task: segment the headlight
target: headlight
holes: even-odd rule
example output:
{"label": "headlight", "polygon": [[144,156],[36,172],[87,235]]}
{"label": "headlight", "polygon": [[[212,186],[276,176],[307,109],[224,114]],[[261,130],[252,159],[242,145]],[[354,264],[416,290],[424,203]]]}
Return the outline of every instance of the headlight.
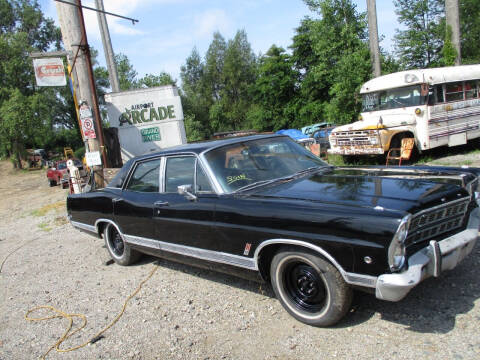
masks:
{"label": "headlight", "polygon": [[393,272],[401,270],[405,264],[406,256],[405,240],[406,240],[408,233],[408,228],[410,223],[411,215],[407,215],[402,219],[398,228],[396,232],[388,249],[388,260],[391,272]]}
{"label": "headlight", "polygon": [[373,145],[377,145],[378,143],[378,139],[377,137],[373,137],[368,140],[370,140],[370,144]]}

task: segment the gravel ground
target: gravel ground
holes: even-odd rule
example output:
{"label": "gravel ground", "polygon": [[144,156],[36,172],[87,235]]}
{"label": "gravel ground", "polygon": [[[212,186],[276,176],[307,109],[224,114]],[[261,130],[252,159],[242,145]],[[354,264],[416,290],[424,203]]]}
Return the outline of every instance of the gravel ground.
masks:
{"label": "gravel ground", "polygon": [[[29,309],[41,305],[50,305],[69,313],[84,313],[88,320],[87,327],[60,346],[66,348],[83,343],[112,321],[121,309],[124,301],[155,266],[157,271],[132,300],[120,320],[95,344],[67,353],[50,352],[48,359],[364,359],[480,359],[480,339],[478,332],[480,321],[480,285],[478,271],[480,264],[480,246],[454,270],[445,274],[439,279],[429,279],[411,292],[403,301],[396,303],[382,302],[369,295],[357,293],[351,312],[336,327],[324,329],[306,326],[289,316],[274,297],[270,287],[212,272],[149,257],[134,266],[105,265],[105,251],[101,240],[75,230],[66,222],[64,204],[66,190],[48,187],[44,172],[9,174],[9,164],[0,163],[0,264],[10,254],[4,263],[0,275],[0,359],[32,359],[40,357],[65,331],[69,321],[59,318],[42,322],[28,322],[23,317]],[[39,311],[31,316],[42,316]]]}

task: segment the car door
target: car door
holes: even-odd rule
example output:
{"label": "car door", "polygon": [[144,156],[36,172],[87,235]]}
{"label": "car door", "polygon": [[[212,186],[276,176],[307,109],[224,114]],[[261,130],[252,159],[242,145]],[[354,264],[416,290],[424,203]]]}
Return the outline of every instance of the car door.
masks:
{"label": "car door", "polygon": [[[157,202],[154,208],[154,216],[156,232],[156,238],[161,241],[197,248],[208,249],[215,247],[214,220],[215,205],[218,197],[214,192],[196,156],[192,155],[178,155],[166,157],[163,171],[164,177],[162,202]],[[179,194],[177,188],[182,185],[190,185],[195,198],[194,200],[188,196]]]}
{"label": "car door", "polygon": [[151,239],[155,238],[154,208],[156,203],[163,201],[163,195],[160,191],[160,179],[161,157],[137,162],[125,186],[119,195],[113,198],[114,218],[115,221],[125,235]]}

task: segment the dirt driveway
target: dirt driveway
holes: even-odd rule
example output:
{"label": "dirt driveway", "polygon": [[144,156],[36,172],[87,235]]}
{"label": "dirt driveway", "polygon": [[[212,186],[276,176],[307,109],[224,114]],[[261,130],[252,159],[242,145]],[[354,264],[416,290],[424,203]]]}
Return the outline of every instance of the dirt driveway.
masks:
{"label": "dirt driveway", "polygon": [[[406,299],[398,303],[382,302],[369,295],[357,294],[351,311],[343,321],[335,327],[326,329],[305,326],[288,315],[273,296],[270,287],[211,272],[148,257],[135,266],[104,265],[104,251],[102,241],[73,229],[65,218],[65,190],[48,187],[44,171],[12,173],[8,162],[0,162],[0,260],[3,264],[0,275],[0,359],[34,359],[46,352],[62,335],[68,325],[68,320],[58,318],[41,322],[28,322],[23,318],[28,310],[38,305],[49,305],[69,313],[83,313],[88,319],[87,326],[60,347],[65,348],[81,344],[111,322],[120,311],[125,300],[154,267],[159,267],[152,277],[132,299],[119,321],[96,343],[71,352],[63,353],[51,352],[46,358],[53,359],[354,359],[480,359],[480,339],[478,332],[480,321],[480,246],[457,268],[438,279],[430,279],[411,292]],[[38,312],[31,315],[39,317],[47,313]],[[74,327],[82,322],[76,318]]]}

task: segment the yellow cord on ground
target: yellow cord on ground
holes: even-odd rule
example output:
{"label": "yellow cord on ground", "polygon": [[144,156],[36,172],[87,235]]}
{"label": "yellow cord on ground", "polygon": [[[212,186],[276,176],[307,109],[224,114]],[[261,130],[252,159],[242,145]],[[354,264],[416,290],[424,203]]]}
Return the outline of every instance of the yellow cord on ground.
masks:
{"label": "yellow cord on ground", "polygon": [[[66,330],[56,343],[51,346],[41,357],[41,359],[45,359],[49,352],[54,349],[58,352],[68,352],[76,350],[86,346],[90,343],[92,343],[99,339],[101,335],[114,325],[124,313],[128,303],[141,289],[144,284],[152,277],[159,267],[155,266],[148,275],[139,285],[131,295],[124,301],[122,309],[120,312],[111,323],[96,334],[88,341],[80,345],[66,349],[60,349],[60,345],[69,338],[86,326],[87,322],[86,316],[82,314],[70,314],[62,311],[51,306],[38,306],[29,310],[25,315],[25,319],[28,321],[37,321],[50,320],[56,318],[65,318],[69,320],[69,324]],[[55,314],[46,317],[38,318],[29,317],[30,313],[41,309],[46,309],[51,311]],[[81,326],[72,331],[73,320],[76,317],[83,319]]]}

